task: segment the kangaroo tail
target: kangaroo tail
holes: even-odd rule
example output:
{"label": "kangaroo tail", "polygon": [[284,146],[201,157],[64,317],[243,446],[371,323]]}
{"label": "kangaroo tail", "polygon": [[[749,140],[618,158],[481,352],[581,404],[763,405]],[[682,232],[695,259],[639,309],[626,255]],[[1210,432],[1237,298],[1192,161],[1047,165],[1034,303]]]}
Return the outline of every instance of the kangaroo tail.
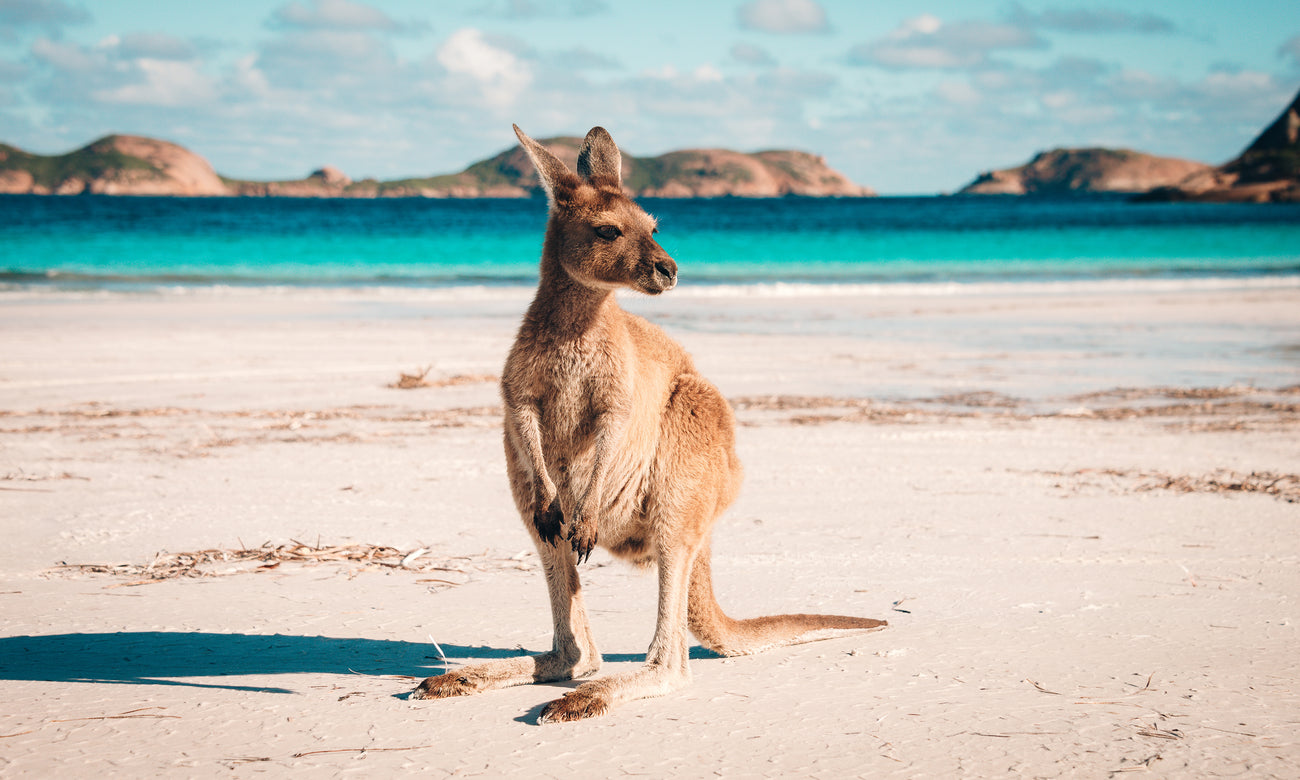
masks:
{"label": "kangaroo tail", "polygon": [[879,630],[887,626],[887,621],[848,616],[805,614],[788,614],[736,620],[725,615],[715,599],[712,585],[710,545],[706,542],[696,558],[690,577],[688,608],[688,627],[705,648],[725,656],[754,654],[772,648]]}

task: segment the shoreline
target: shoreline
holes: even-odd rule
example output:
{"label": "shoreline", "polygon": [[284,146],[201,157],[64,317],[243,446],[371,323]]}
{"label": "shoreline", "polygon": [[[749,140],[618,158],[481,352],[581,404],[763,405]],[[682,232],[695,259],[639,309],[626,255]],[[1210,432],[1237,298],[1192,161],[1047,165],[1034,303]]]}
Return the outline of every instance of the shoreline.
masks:
{"label": "shoreline", "polygon": [[[1015,279],[836,281],[773,281],[747,282],[732,280],[688,282],[670,293],[672,298],[775,298],[854,297],[887,298],[904,296],[953,297],[996,295],[1061,295],[1111,293],[1149,294],[1171,292],[1300,289],[1300,272],[1294,269],[1235,273],[1175,271],[1146,274],[1110,275],[1082,274],[1076,277],[1045,276]],[[154,298],[159,297],[207,298],[257,296],[331,300],[368,299],[427,301],[529,300],[536,287],[535,279],[493,282],[413,280],[407,284],[376,280],[330,283],[238,280],[216,281],[200,280],[190,281],[80,278],[73,274],[53,274],[39,281],[0,281],[0,302],[17,301]],[[620,292],[620,299],[640,297]]]}

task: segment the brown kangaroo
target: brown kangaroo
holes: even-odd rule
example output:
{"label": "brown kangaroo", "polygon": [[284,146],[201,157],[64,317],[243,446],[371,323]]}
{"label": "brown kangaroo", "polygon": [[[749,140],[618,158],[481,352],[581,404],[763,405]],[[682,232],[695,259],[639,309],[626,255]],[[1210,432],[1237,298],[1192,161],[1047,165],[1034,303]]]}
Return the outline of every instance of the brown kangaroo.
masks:
{"label": "brown kangaroo", "polygon": [[656,296],[676,286],[677,265],[654,239],[657,222],[624,194],[621,185],[621,154],[609,134],[599,126],[588,132],[578,158],[577,173],[515,126],[515,133],[537,169],[550,203],[538,287],[505,365],[501,385],[505,411],[505,453],[514,500],[539,552],[547,581],[554,624],[553,648],[539,655],[489,661],[425,679],[412,695],[418,699],[443,698],[514,685],[579,678],[596,673],[601,662],[583,605],[577,570],[598,542],[616,556],[643,566],[658,563],[658,623],[641,670],[587,681],[543,708],[540,721],[569,721],[600,715],[621,702],[666,694],[689,683],[687,628],[710,650],[723,655],[750,654],[769,648],[884,628],[885,621],[857,617],[796,614],[736,620],[725,615],[714,598],[710,566],[710,529],[737,494],[743,471],[734,451],[734,414],[721,393],[697,372],[688,354],[659,328],[620,309],[613,293],[620,286]]}

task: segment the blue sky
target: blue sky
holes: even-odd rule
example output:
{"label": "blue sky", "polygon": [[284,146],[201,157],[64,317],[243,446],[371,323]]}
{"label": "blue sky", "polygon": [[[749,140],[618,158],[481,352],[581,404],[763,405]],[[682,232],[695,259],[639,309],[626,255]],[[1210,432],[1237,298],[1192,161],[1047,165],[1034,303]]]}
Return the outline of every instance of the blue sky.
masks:
{"label": "blue sky", "polygon": [[146,134],[180,143],[205,156],[223,175],[259,179],[298,178],[328,163],[356,178],[450,173],[513,144],[512,121],[534,135],[581,134],[596,123],[607,127],[627,153],[643,155],[690,147],[797,148],[824,154],[832,166],[885,194],[954,191],[983,170],[1020,164],[1042,148],[1094,145],[1118,146],[1218,163],[1237,154],[1300,91],[1300,1],[1127,0],[1122,3],[980,0],[903,3],[796,0],[620,2],[616,0],[247,0],[190,3],[162,0],[0,0],[0,140],[40,153],[62,153],[111,132]]}

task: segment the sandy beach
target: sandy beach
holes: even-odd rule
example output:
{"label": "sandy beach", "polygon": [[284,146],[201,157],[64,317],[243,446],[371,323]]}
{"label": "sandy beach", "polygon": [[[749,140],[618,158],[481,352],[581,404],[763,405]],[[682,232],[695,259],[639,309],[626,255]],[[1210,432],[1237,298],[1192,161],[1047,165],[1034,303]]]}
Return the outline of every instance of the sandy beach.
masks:
{"label": "sandy beach", "polygon": [[[696,649],[691,688],[576,724],[538,726],[537,713],[567,685],[528,686],[443,702],[406,699],[418,679],[458,664],[550,647],[550,622],[541,570],[506,491],[496,380],[528,292],[215,290],[150,294],[4,293],[0,301],[0,499],[6,540],[0,552],[0,776],[242,777],[260,774],[581,777],[1104,777],[1131,772],[1182,777],[1300,777],[1300,286],[1267,277],[1237,286],[1004,287],[964,293],[717,295],[687,288],[660,299],[627,301],[681,341],[736,408],[747,483],[713,537],[717,597],[733,616],[817,610],[888,619],[886,631],[726,660]],[[598,551],[581,572],[606,674],[640,663],[653,629],[655,579]]]}

